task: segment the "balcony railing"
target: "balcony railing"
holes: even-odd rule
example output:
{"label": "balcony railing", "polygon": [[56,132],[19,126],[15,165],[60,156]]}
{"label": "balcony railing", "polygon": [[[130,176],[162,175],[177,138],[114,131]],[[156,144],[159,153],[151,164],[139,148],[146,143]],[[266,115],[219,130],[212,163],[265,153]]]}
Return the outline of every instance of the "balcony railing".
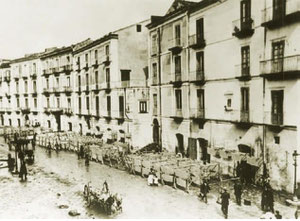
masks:
{"label": "balcony railing", "polygon": [[21,112],[25,114],[26,113],[30,113],[30,108],[28,107],[24,107],[20,108],[21,110]]}
{"label": "balcony railing", "polygon": [[190,118],[195,119],[204,119],[205,117],[205,109],[203,108],[191,108],[190,111]]}
{"label": "balcony railing", "polygon": [[157,85],[158,83],[158,75],[154,75],[156,76],[152,76],[152,85]]}
{"label": "balcony railing", "polygon": [[72,91],[72,87],[70,86],[64,86],[63,88],[63,92],[67,93],[71,93]]}
{"label": "balcony railing", "polygon": [[153,108],[152,112],[154,116],[157,116],[158,114],[158,108],[157,107],[153,107]]}
{"label": "balcony railing", "polygon": [[125,116],[124,111],[120,110],[118,113],[118,118],[120,119],[124,119]]}
{"label": "balcony railing", "polygon": [[72,69],[72,64],[66,64],[60,67],[60,71],[63,72],[70,73],[71,72],[73,68]]}
{"label": "balcony railing", "polygon": [[180,71],[173,73],[171,73],[170,78],[170,83],[175,85],[175,87],[178,83],[180,85],[182,82],[182,75]]}
{"label": "balcony railing", "polygon": [[204,36],[204,33],[200,34],[196,35],[198,34],[196,34],[189,36],[189,45],[191,48],[198,49],[205,47],[206,43]]}
{"label": "balcony railing", "polygon": [[54,67],[50,69],[51,73],[54,74],[60,73],[60,71],[59,67]]}
{"label": "balcony railing", "polygon": [[233,33],[232,35],[237,37],[240,38],[248,37],[252,35],[253,35],[254,31],[254,23],[252,19],[252,18],[248,17],[250,18],[245,18],[236,20],[232,22],[233,28]]}
{"label": "balcony railing", "polygon": [[32,78],[36,78],[37,76],[37,72],[36,71],[32,71],[30,74],[31,79]]}
{"label": "balcony railing", "polygon": [[235,77],[240,80],[250,80],[251,77],[250,72],[250,64],[239,64],[241,65],[236,65],[235,68]]}
{"label": "balcony railing", "polygon": [[273,28],[281,26],[285,24],[288,24],[292,22],[299,21],[300,19],[299,12],[300,14],[300,1],[298,0],[286,0],[284,6],[284,4],[280,5],[274,10],[274,7],[270,7],[263,10],[262,13],[262,26]]}
{"label": "balcony railing", "polygon": [[196,70],[198,71],[194,71],[190,72],[189,79],[190,77],[190,82],[200,83],[204,83],[205,79],[205,75],[203,70]]}
{"label": "balcony railing", "polygon": [[241,110],[240,113],[240,122],[246,122],[244,123],[250,122],[250,112],[245,110]]}
{"label": "balcony railing", "polygon": [[89,68],[89,66],[87,62],[84,67],[83,67],[86,72]]}
{"label": "balcony railing", "polygon": [[182,109],[174,109],[172,115],[169,117],[174,118],[183,118]]}
{"label": "balcony railing", "polygon": [[104,117],[109,118],[111,118],[111,110],[108,110],[104,112]]}
{"label": "balcony railing", "polygon": [[122,88],[126,88],[130,87],[130,81],[129,80],[127,81],[121,81],[121,86]]}
{"label": "balcony railing", "polygon": [[151,56],[153,56],[157,55],[158,51],[158,47],[155,43],[155,45],[152,45],[151,50]]}
{"label": "balcony railing", "polygon": [[97,68],[99,65],[98,59],[94,59],[96,60],[93,60],[92,66],[95,68]]}
{"label": "balcony railing", "polygon": [[175,39],[171,39],[170,42],[169,51],[172,51],[174,53],[179,53],[182,49],[182,39],[180,38],[173,38]]}
{"label": "balcony railing", "polygon": [[51,69],[44,69],[43,71],[43,75],[48,75],[52,74],[52,73]]}
{"label": "balcony railing", "polygon": [[11,79],[10,75],[6,75],[5,77],[4,75],[4,81],[9,82]]}
{"label": "balcony railing", "polygon": [[110,55],[104,55],[102,58],[102,64],[106,65],[106,66],[110,64]]}
{"label": "balcony railing", "polygon": [[281,112],[274,113],[270,111],[266,111],[268,112],[265,112],[265,123],[273,125],[284,125],[284,113],[279,113]]}
{"label": "balcony railing", "polygon": [[52,93],[53,92],[53,88],[44,88],[43,91],[43,93]]}
{"label": "balcony railing", "polygon": [[266,77],[274,77],[280,79],[284,79],[294,77],[296,77],[300,75],[300,55],[296,55],[294,56],[290,56],[277,59],[273,59],[260,62],[261,74],[262,75]]}
{"label": "balcony railing", "polygon": [[72,115],[73,113],[72,108],[64,108],[63,111],[64,114],[68,115]]}

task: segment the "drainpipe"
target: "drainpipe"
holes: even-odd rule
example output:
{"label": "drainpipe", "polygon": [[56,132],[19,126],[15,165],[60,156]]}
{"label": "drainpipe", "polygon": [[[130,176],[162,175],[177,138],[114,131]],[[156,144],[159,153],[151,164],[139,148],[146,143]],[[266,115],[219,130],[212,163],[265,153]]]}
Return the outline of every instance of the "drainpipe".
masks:
{"label": "drainpipe", "polygon": [[160,123],[159,130],[160,134],[159,139],[160,151],[162,151],[162,109],[161,92],[161,35],[161,27],[159,27],[157,31],[158,32],[157,36],[158,34],[158,77],[159,83],[158,81],[159,93],[159,119]]}

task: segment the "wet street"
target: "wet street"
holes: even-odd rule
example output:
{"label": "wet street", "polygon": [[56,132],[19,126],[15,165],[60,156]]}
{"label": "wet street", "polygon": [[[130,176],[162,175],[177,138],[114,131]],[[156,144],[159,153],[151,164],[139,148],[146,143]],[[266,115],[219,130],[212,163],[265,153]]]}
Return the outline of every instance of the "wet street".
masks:
{"label": "wet street", "polygon": [[[6,168],[0,170],[0,197],[2,202],[0,218],[72,218],[67,214],[71,210],[76,210],[81,214],[75,218],[108,218],[94,208],[87,208],[83,196],[83,185],[91,182],[92,188],[101,189],[104,181],[106,180],[112,193],[119,193],[123,199],[123,213],[119,214],[116,218],[218,218],[223,218],[220,205],[216,203],[216,196],[210,194],[208,198],[208,204],[199,201],[193,193],[187,193],[183,191],[174,189],[169,186],[150,187],[146,185],[146,180],[138,176],[130,175],[126,172],[93,162],[86,168],[83,160],[78,160],[74,153],[66,152],[61,152],[57,153],[53,150],[51,155],[46,154],[45,149],[38,147],[35,152],[35,164],[28,167],[28,182],[20,182],[18,176],[9,174]],[[229,218],[259,218],[262,214],[261,210],[255,205],[238,207],[233,200],[234,196],[232,195],[232,200],[229,207]],[[275,208],[279,208],[284,218],[292,218],[295,210],[275,203]],[[7,146],[2,142],[0,149],[0,157],[3,158],[7,156]]]}

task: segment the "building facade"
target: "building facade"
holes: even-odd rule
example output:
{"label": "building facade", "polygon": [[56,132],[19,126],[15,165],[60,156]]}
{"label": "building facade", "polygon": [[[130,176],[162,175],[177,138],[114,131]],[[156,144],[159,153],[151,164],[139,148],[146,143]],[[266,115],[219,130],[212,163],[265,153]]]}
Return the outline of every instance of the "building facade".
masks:
{"label": "building facade", "polygon": [[265,164],[273,186],[278,189],[293,191],[294,170],[292,154],[299,146],[299,118],[297,114],[299,110],[299,45],[295,39],[299,39],[299,1],[222,0],[204,0],[197,3],[185,1],[175,1],[164,16],[152,16],[149,27],[149,49],[148,58],[151,83],[150,90],[153,132],[157,142],[167,149],[206,163],[213,161],[222,163],[223,174],[236,175],[242,167],[244,172],[251,174],[246,178],[252,181],[257,180],[263,173]]}

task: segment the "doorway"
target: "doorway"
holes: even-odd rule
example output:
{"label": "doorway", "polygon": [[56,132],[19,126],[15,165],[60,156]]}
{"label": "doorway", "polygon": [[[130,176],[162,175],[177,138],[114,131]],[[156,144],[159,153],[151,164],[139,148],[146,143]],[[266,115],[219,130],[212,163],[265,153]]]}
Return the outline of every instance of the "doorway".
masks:
{"label": "doorway", "polygon": [[61,121],[60,114],[56,114],[55,117],[57,125],[57,131],[61,131]]}
{"label": "doorway", "polygon": [[157,119],[154,119],[153,122],[153,143],[159,144],[159,124]]}
{"label": "doorway", "polygon": [[184,150],[184,136],[182,134],[178,133],[176,134],[177,140],[177,147],[176,149],[178,150],[175,150],[176,154],[179,153],[181,153],[183,157],[184,155],[185,157]]}
{"label": "doorway", "polygon": [[202,138],[198,138],[198,141],[200,149],[200,160],[202,160],[204,164],[209,163],[210,163],[210,153],[209,155],[207,150],[208,146],[208,141],[206,139]]}

